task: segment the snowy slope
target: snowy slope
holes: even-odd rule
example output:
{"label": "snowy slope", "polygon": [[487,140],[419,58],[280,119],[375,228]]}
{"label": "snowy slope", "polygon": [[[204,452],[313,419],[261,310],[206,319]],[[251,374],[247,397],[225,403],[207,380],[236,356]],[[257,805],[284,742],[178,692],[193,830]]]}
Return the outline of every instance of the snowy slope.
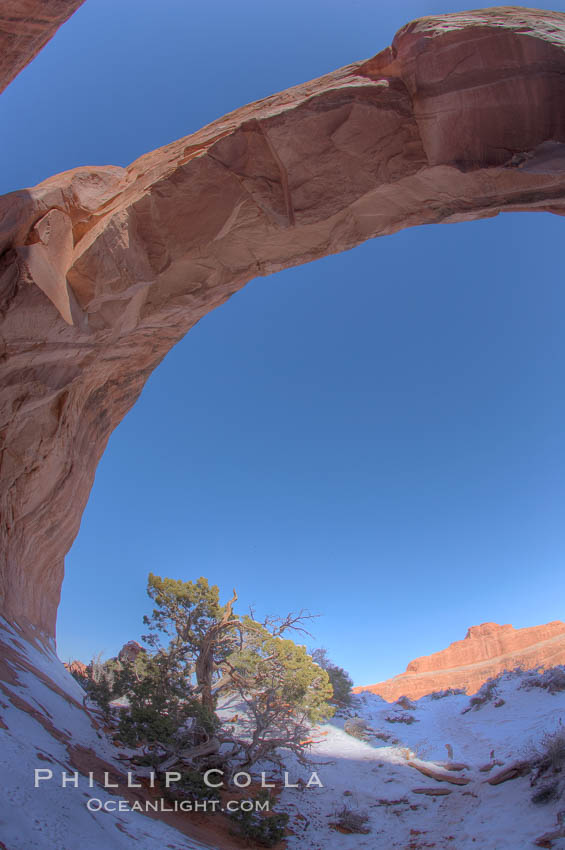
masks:
{"label": "snowy slope", "polygon": [[[511,765],[530,756],[545,734],[558,730],[565,707],[565,690],[554,694],[539,688],[525,689],[527,674],[515,673],[500,677],[489,701],[477,709],[464,712],[471,703],[467,695],[451,695],[439,700],[427,696],[410,706],[391,705],[370,692],[355,696],[352,707],[316,730],[310,754],[314,764],[306,768],[287,758],[288,783],[302,782],[301,787],[283,789],[276,807],[290,813],[289,850],[396,850],[477,850],[528,850],[544,834],[558,832],[559,812],[565,817],[565,800],[557,799],[543,805],[534,804],[528,774],[493,786],[488,780]],[[90,788],[81,780],[78,788],[63,788],[55,781],[34,788],[34,768],[51,768],[58,778],[61,770],[74,773],[73,758],[78,750],[95,752],[98,761],[124,774],[117,750],[98,728],[94,716],[82,706],[84,694],[53,653],[0,621],[0,846],[15,850],[138,850],[196,850],[205,846],[157,821],[132,811],[90,813],[85,804],[88,798],[117,799],[100,787]],[[345,834],[331,827],[343,807],[367,813],[366,833]],[[344,731],[356,714],[371,731],[369,741],[361,740]],[[231,700],[221,710],[228,718],[242,709]],[[542,846],[565,850],[565,838],[557,837]],[[324,787],[304,787],[314,769]],[[391,722],[396,718],[414,718],[412,723]],[[441,792],[439,797],[416,791]],[[445,764],[461,769],[447,771]]]}
{"label": "snowy slope", "polygon": [[[555,731],[565,710],[565,694],[520,688],[525,674],[507,674],[500,678],[493,700],[478,709],[461,714],[469,705],[468,695],[453,695],[437,700],[427,696],[414,703],[415,711],[406,711],[368,692],[355,698],[350,714],[358,714],[374,729],[399,738],[397,746],[374,739],[366,743],[345,733],[343,716],[319,728],[321,742],[312,747],[312,759],[330,763],[316,767],[324,788],[286,789],[281,796],[281,806],[291,814],[295,835],[289,839],[290,850],[346,850],[353,847],[380,850],[433,848],[449,850],[527,850],[540,836],[557,828],[557,813],[565,808],[565,799],[545,805],[534,805],[528,775],[493,786],[486,781],[505,767],[527,756],[545,733]],[[344,834],[329,826],[344,805],[367,812],[369,834]],[[441,772],[437,764],[448,760],[447,744],[451,747],[453,761],[468,765],[460,771],[443,771],[447,776],[469,778],[469,783],[460,786],[426,777],[408,762]],[[436,797],[414,793],[414,789],[446,789],[451,793]],[[397,715],[415,717],[412,724],[392,723],[385,718]],[[498,764],[489,771],[480,771],[491,759],[492,750]],[[294,768],[293,774],[308,779],[309,770]],[[556,839],[551,846],[565,849],[565,839]],[[494,707],[496,699],[504,699],[504,704]]]}
{"label": "snowy slope", "polygon": [[[84,693],[51,650],[32,644],[0,618],[0,656],[4,668],[0,680],[0,846],[16,850],[130,850],[134,846],[139,850],[169,848],[173,850],[201,850],[204,845],[182,835],[164,824],[136,812],[89,812],[84,802],[94,796],[104,801],[111,799],[111,793],[98,786],[90,788],[81,780],[78,788],[61,788],[60,778],[62,769],[73,774],[75,769],[70,762],[69,750],[79,747],[95,751],[100,758],[123,773],[123,764],[116,760],[116,749],[96,729],[88,712],[81,708]],[[55,780],[42,783],[34,789],[35,768],[53,769]]]}

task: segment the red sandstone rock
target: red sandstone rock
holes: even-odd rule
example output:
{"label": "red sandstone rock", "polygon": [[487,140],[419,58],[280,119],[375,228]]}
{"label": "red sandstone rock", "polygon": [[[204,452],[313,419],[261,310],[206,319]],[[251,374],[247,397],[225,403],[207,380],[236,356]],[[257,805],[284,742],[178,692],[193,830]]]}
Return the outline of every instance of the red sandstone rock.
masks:
{"label": "red sandstone rock", "polygon": [[470,779],[463,776],[452,776],[446,769],[438,768],[438,769],[431,767],[427,764],[414,760],[408,760],[407,765],[417,770],[426,776],[433,779],[438,782],[447,782],[456,785],[465,785],[469,783]]}
{"label": "red sandstone rock", "polygon": [[[146,651],[137,641],[132,640],[125,643],[118,653],[117,660],[124,662],[135,662],[139,654]],[[63,664],[70,673],[78,674],[84,677],[88,677],[87,665],[78,660],[73,660],[72,662]]]}
{"label": "red sandstone rock", "polygon": [[145,652],[145,650],[138,642],[131,640],[126,643],[121,649],[118,654],[118,660],[124,662],[135,662],[139,654]]}
{"label": "red sandstone rock", "polygon": [[565,622],[555,621],[548,624],[529,628],[515,629],[510,625],[487,623],[469,628],[465,639],[453,643],[445,650],[416,659],[409,663],[405,672],[383,682],[365,687],[354,688],[355,692],[369,691],[377,694],[389,701],[395,701],[401,694],[416,699],[433,692],[453,688],[461,688],[470,694],[475,693],[488,678],[495,676],[506,670],[546,668],[565,663]]}
{"label": "red sandstone rock", "polygon": [[0,4],[0,93],[39,52],[59,28],[85,0],[30,0],[3,0]]}
{"label": "red sandstone rock", "polygon": [[[136,400],[147,378],[167,352],[199,319],[251,279],[352,247],[366,240],[418,224],[472,220],[505,211],[538,210],[565,213],[565,18],[564,14],[510,7],[421,19],[402,28],[389,47],[376,56],[232,112],[197,133],[140,158],[129,167],[86,167],[60,174],[31,189],[0,197],[0,441],[0,611],[11,620],[32,624],[52,636],[65,556],[77,532],[99,460],[110,434]],[[78,3],[50,0],[40,5],[46,20],[60,20]],[[36,49],[22,42],[21,60],[9,54],[4,79],[15,73]]]}
{"label": "red sandstone rock", "polygon": [[72,662],[64,664],[65,668],[72,674],[77,674],[85,678],[89,677],[87,667],[83,662],[76,660],[72,661]]}
{"label": "red sandstone rock", "polygon": [[532,766],[531,762],[525,761],[520,761],[505,768],[485,781],[491,785],[496,785],[501,784],[510,780],[524,776],[532,770]]}

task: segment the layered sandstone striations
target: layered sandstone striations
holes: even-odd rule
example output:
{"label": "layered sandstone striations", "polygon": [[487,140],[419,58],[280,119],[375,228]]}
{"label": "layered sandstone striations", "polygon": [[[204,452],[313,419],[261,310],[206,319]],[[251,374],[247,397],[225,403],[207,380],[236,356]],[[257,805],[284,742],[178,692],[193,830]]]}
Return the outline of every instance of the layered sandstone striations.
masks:
{"label": "layered sandstone striations", "polygon": [[[366,240],[418,224],[462,221],[525,209],[565,213],[565,14],[510,7],[421,19],[402,28],[391,46],[376,56],[238,110],[195,133],[141,158],[128,167],[84,167],[55,176],[35,187],[0,198],[0,441],[0,611],[12,621],[32,624],[52,636],[65,556],[77,532],[97,465],[110,434],[137,398],[147,378],[167,352],[199,319],[251,279],[352,247]],[[50,0],[40,8],[57,10],[59,4]]]}
{"label": "layered sandstone striations", "polygon": [[0,93],[14,78],[39,52],[61,26],[85,0],[1,0],[0,5]]}
{"label": "layered sandstone striations", "polygon": [[565,665],[565,623],[557,620],[547,624],[528,628],[515,629],[509,624],[486,623],[469,628],[465,639],[452,643],[445,650],[418,658],[408,664],[405,672],[383,682],[364,687],[354,688],[355,692],[369,691],[382,696],[385,700],[394,701],[404,694],[414,700],[433,692],[454,688],[463,689],[470,694],[475,693],[486,680],[503,672],[521,668],[526,670],[538,668],[546,669],[558,665]]}

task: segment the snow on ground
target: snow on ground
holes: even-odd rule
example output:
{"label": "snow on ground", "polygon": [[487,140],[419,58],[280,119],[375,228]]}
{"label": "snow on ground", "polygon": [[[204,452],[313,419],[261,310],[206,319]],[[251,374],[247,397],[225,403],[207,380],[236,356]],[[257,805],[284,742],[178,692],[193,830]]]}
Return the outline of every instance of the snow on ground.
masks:
{"label": "snow on ground", "polygon": [[[289,850],[425,850],[528,850],[541,835],[557,830],[558,813],[565,810],[565,801],[559,800],[542,805],[534,804],[528,775],[493,786],[486,780],[515,762],[527,757],[546,734],[558,730],[565,707],[565,692],[553,694],[539,688],[528,690],[522,687],[526,674],[503,675],[491,700],[477,709],[462,713],[469,705],[469,696],[425,697],[407,708],[387,703],[369,692],[354,697],[353,706],[313,732],[316,742],[310,749],[313,766],[305,768],[287,757],[288,782],[302,785],[283,789],[275,808],[290,813]],[[0,620],[0,640],[4,669],[0,681],[0,844],[12,850],[162,850],[196,850],[205,846],[152,819],[132,811],[89,813],[85,803],[92,797],[114,802],[119,799],[99,786],[90,789],[82,778],[78,788],[60,788],[60,770],[74,773],[70,751],[79,747],[96,752],[98,758],[124,772],[115,748],[82,706],[84,693],[60,663],[52,649],[40,647]],[[331,827],[343,807],[367,812],[366,833],[345,834]],[[388,741],[372,737],[368,742],[349,735],[343,726],[355,716]],[[220,712],[237,727],[241,721],[241,705],[229,699]],[[34,787],[34,769],[52,769],[57,780]],[[413,789],[449,790],[445,796],[428,796]],[[304,787],[314,769],[323,785]],[[446,771],[445,762],[464,762],[463,770]],[[565,838],[556,838],[551,846],[556,850],[565,850]],[[453,784],[445,779],[464,777],[468,784]],[[414,723],[390,722],[395,718],[412,718]],[[494,760],[497,764],[488,772],[479,770]],[[431,769],[440,781],[425,775]]]}
{"label": "snow on ground", "polygon": [[[323,787],[284,790],[278,805],[290,814],[295,835],[288,841],[289,850],[344,850],[362,848],[380,850],[434,848],[452,850],[527,850],[541,834],[557,829],[557,813],[565,807],[565,800],[540,806],[531,802],[532,790],[527,776],[493,786],[486,780],[504,768],[496,765],[489,773],[478,770],[494,758],[505,767],[527,756],[545,733],[555,731],[565,710],[565,693],[552,694],[540,689],[520,689],[524,674],[507,674],[500,679],[494,699],[478,709],[461,714],[469,705],[469,696],[453,695],[440,699],[425,697],[415,703],[415,711],[407,711],[368,692],[356,697],[349,715],[359,715],[372,729],[384,732],[399,740],[398,745],[373,739],[369,744],[346,733],[343,728],[347,717],[341,716],[318,728],[320,742],[311,748],[312,759],[329,763],[316,766]],[[345,834],[330,827],[336,812],[345,806],[367,812],[369,834]],[[459,786],[429,778],[407,764],[409,760],[441,772],[438,763],[449,761],[447,745],[451,748],[453,761],[469,765],[461,771],[448,772],[449,777],[468,777],[470,783]],[[413,793],[415,788],[447,789],[452,793],[436,797]],[[299,775],[307,782],[310,769],[288,767],[292,777]],[[412,724],[391,723],[386,717],[414,716]],[[556,839],[553,848],[565,848],[565,839]],[[498,708],[494,704],[498,698],[505,700]]]}
{"label": "snow on ground", "polygon": [[[81,708],[84,692],[65,669],[53,651],[30,642],[0,618],[0,649],[5,670],[0,682],[0,767],[2,781],[0,785],[0,846],[15,850],[130,850],[154,850],[164,848],[172,850],[201,850],[204,845],[153,819],[134,811],[110,812],[89,812],[85,803],[90,798],[116,802],[121,800],[99,786],[90,789],[85,778],[79,778],[79,787],[61,787],[61,770],[73,775],[75,770],[70,761],[69,746],[95,750],[99,757],[123,773],[125,768],[116,758],[116,750],[105,736],[96,729],[89,712]],[[55,778],[34,788],[35,768],[52,770]],[[27,668],[27,664],[43,676],[44,680]]]}

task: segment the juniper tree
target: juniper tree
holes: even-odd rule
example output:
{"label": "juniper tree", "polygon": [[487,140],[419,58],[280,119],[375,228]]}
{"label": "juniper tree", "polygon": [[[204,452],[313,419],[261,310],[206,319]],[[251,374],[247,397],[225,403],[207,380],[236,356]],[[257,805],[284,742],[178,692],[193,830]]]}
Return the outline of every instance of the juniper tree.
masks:
{"label": "juniper tree", "polygon": [[244,765],[250,765],[259,760],[267,759],[279,762],[277,751],[282,748],[291,750],[303,762],[305,751],[305,742],[310,724],[315,724],[332,715],[334,710],[328,703],[332,696],[332,689],[327,672],[314,663],[304,647],[278,635],[273,635],[262,625],[248,617],[242,621],[241,647],[226,660],[225,665],[229,672],[232,684],[247,708],[247,719],[243,725],[247,736],[238,742],[245,757]]}
{"label": "juniper tree", "polygon": [[[218,676],[222,661],[233,649],[236,638],[235,629],[239,621],[232,609],[238,597],[234,589],[232,599],[223,607],[219,600],[219,588],[215,585],[210,586],[206,578],[201,577],[195,582],[163,578],[149,573],[147,593],[156,605],[150,617],[144,616],[144,622],[149,628],[151,634],[143,637],[154,649],[164,651],[177,668],[183,668],[184,675],[190,680],[195,679],[194,694],[199,696],[203,706],[213,713],[215,706],[213,687],[214,681]],[[169,645],[163,650],[158,632],[169,637]]]}
{"label": "juniper tree", "polygon": [[[143,619],[150,632],[143,638],[151,649],[145,659],[143,676],[135,675],[124,664],[119,681],[129,700],[129,707],[120,720],[120,737],[129,744],[155,744],[161,753],[160,769],[165,770],[178,762],[194,764],[196,759],[216,758],[222,742],[232,743],[231,755],[249,765],[263,757],[274,757],[278,748],[287,747],[302,758],[305,750],[304,740],[308,725],[334,713],[328,702],[332,695],[328,674],[312,661],[305,648],[282,636],[290,630],[305,632],[303,623],[312,616],[305,612],[257,621],[254,614],[241,618],[232,610],[238,598],[236,591],[225,605],[220,604],[219,588],[201,577],[195,582],[163,578],[150,573],[147,591],[154,604],[153,612]],[[246,705],[245,719],[237,734],[222,732],[216,710],[217,697],[223,690],[237,693]],[[188,718],[194,718],[190,734],[185,733]]]}

